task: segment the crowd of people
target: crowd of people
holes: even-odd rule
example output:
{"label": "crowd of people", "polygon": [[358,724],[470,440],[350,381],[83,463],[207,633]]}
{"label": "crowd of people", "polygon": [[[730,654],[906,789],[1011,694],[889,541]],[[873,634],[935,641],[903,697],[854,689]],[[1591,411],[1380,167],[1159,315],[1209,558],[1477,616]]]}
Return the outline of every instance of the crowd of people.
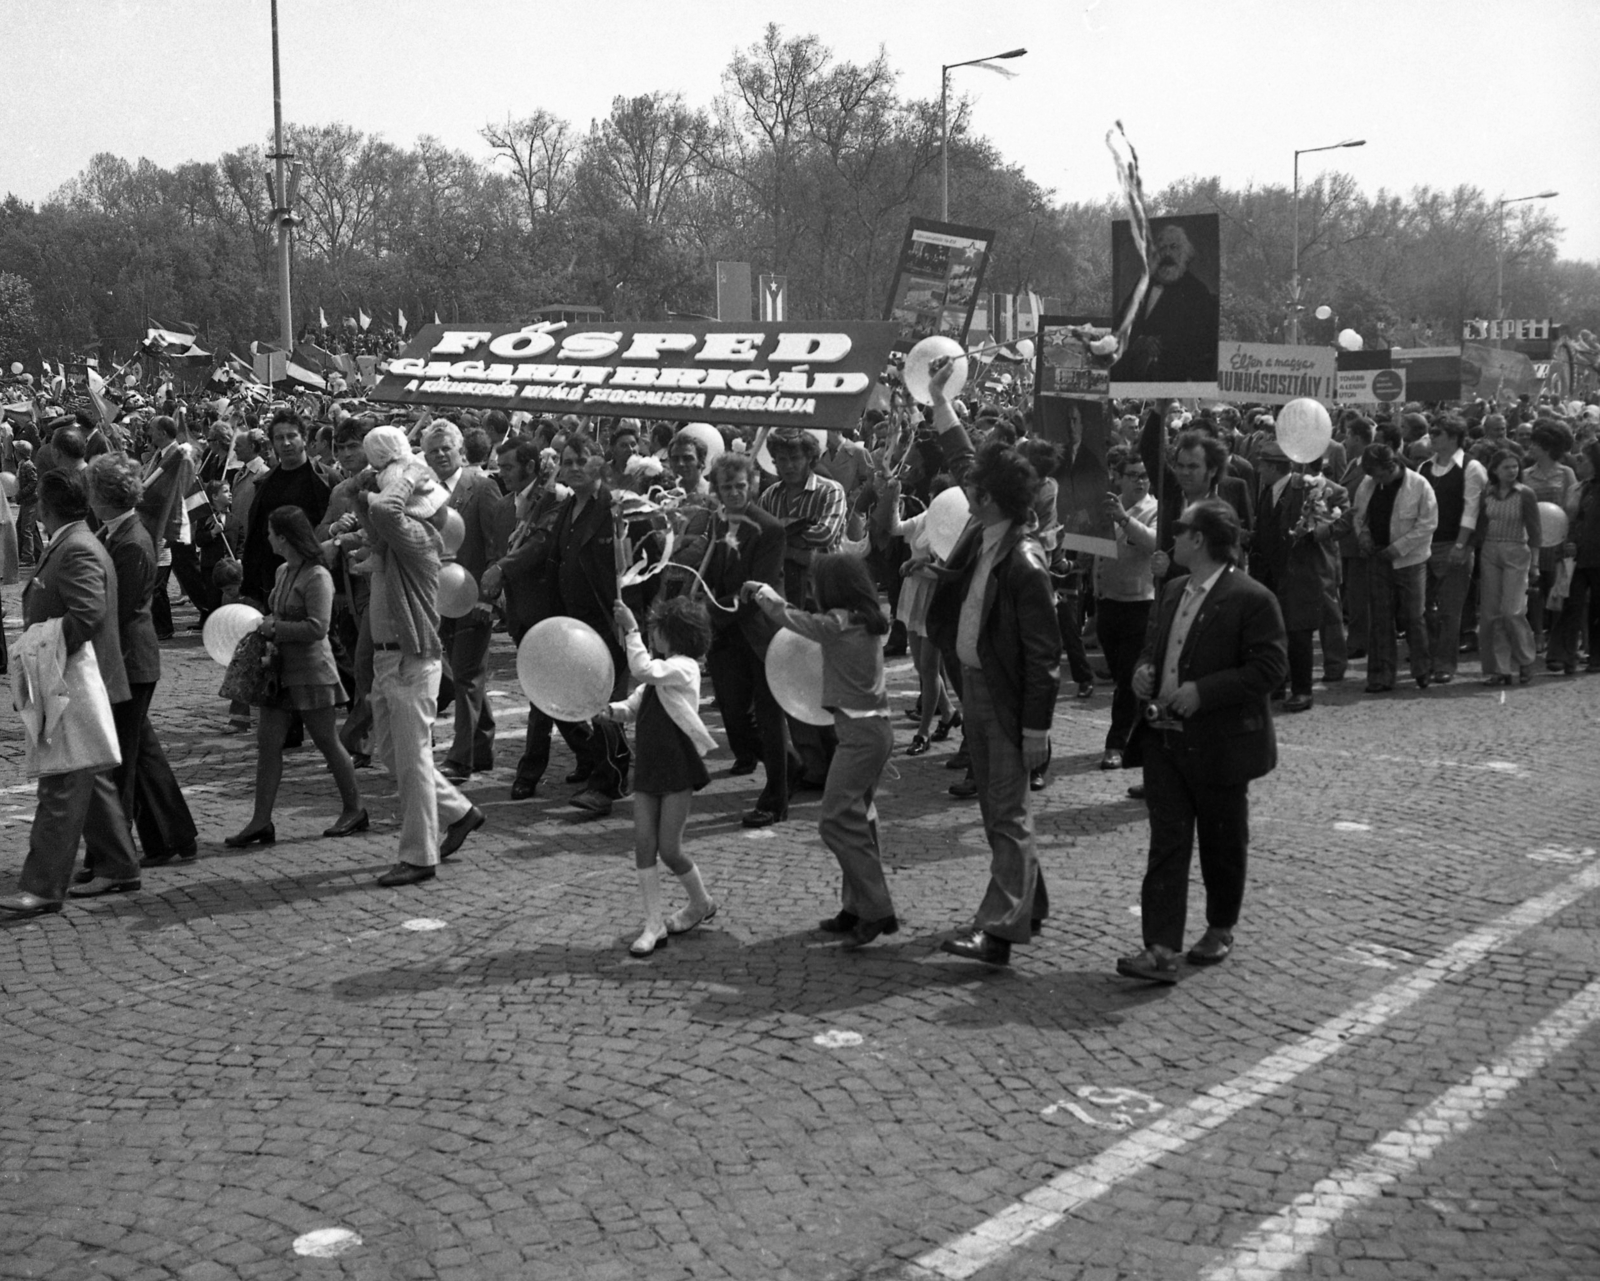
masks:
{"label": "crowd of people", "polygon": [[[256,737],[254,812],[228,845],[271,844],[284,754],[309,732],[339,794],[329,839],[369,828],[359,775],[377,761],[398,784],[401,824],[386,888],[426,883],[487,819],[462,789],[497,764],[501,743],[486,680],[496,630],[516,643],[546,618],[577,618],[603,639],[615,673],[609,708],[589,721],[561,721],[531,704],[510,798],[525,801],[547,786],[553,731],[572,749],[576,815],[602,817],[631,791],[643,925],[630,950],[643,958],[718,910],[682,837],[714,740],[698,714],[702,678],[716,698],[735,776],[763,775],[740,821],[754,829],[787,822],[796,793],[821,793],[820,835],[841,866],[840,905],[820,926],[857,948],[897,929],[874,794],[895,745],[884,658],[909,653],[919,684],[909,756],[960,733],[951,798],[977,801],[992,852],[989,882],[969,926],[942,945],[952,955],[1001,966],[1043,926],[1049,901],[1033,838],[1032,794],[1046,787],[1063,657],[1079,699],[1096,695],[1095,648],[1113,693],[1101,768],[1139,770],[1151,831],[1140,949],[1117,963],[1123,974],[1159,983],[1177,980],[1195,833],[1207,895],[1207,928],[1187,958],[1206,965],[1229,955],[1246,881],[1249,782],[1274,767],[1273,711],[1308,712],[1323,689],[1365,656],[1369,696],[1396,689],[1402,655],[1418,688],[1449,684],[1474,650],[1488,683],[1600,668],[1600,405],[1453,406],[1377,417],[1345,410],[1321,460],[1292,464],[1265,408],[1133,406],[1114,420],[1100,520],[1115,554],[1075,553],[1063,540],[1056,479],[1071,462],[1062,443],[1039,438],[1026,411],[951,399],[938,370],[927,410],[868,411],[856,433],[731,428],[459,410],[395,413],[349,399],[269,405],[202,401],[107,422],[81,409],[0,433],[16,558],[30,568],[23,624],[59,621],[67,655],[90,639],[114,718],[120,765],[42,776],[29,853],[6,914],[56,913],[68,899],[140,890],[144,870],[199,857],[195,823],[150,720],[175,582],[204,621],[225,603],[252,602],[277,675],[270,692],[227,706],[230,727]],[[765,652],[784,628],[822,646],[824,726],[785,714],[767,678]],[[926,512],[952,486],[964,491],[969,519],[953,550],[939,556]],[[443,617],[440,582],[467,573],[478,600]],[[436,765],[432,737],[436,711],[452,706],[451,743]],[[687,905],[665,912],[658,861],[681,882]],[[618,567],[666,559],[638,582]],[[1552,503],[1566,532],[1548,539]]]}

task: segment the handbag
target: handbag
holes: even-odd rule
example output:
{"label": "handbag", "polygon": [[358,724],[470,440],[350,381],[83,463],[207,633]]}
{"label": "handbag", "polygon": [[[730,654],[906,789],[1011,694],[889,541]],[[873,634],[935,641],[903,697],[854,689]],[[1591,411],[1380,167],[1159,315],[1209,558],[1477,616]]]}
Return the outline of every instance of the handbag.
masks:
{"label": "handbag", "polygon": [[276,702],[281,694],[281,667],[278,648],[257,630],[248,633],[239,641],[218,694],[225,699],[260,706]]}
{"label": "handbag", "polygon": [[25,767],[28,777],[63,774],[86,770],[102,771],[120,765],[121,754],[110,704],[92,642],[87,640],[67,661],[62,673],[65,708],[55,720],[45,723],[38,737],[28,734]]}

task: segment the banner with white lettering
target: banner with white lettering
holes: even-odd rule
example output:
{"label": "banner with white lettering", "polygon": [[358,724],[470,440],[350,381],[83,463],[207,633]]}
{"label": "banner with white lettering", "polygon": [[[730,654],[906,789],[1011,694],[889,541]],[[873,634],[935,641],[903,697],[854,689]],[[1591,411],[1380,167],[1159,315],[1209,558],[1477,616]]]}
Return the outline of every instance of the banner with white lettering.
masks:
{"label": "banner with white lettering", "polygon": [[1335,358],[1332,349],[1310,346],[1224,342],[1219,345],[1218,372],[1219,398],[1230,401],[1284,404],[1296,399],[1309,398],[1328,406],[1335,402]]}
{"label": "banner with white lettering", "polygon": [[843,430],[855,426],[883,369],[896,332],[892,323],[853,322],[824,325],[719,323],[568,324],[545,322],[524,327],[458,324],[425,326],[400,356],[386,363],[370,399],[394,403],[522,410],[535,414],[595,414],[702,421],[742,426],[781,425]]}

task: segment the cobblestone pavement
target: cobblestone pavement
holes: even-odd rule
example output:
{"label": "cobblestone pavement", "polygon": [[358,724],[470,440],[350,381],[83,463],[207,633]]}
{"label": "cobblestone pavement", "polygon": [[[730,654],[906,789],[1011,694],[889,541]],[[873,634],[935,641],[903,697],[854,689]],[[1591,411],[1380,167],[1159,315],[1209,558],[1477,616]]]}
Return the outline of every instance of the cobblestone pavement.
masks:
{"label": "cobblestone pavement", "polygon": [[[628,803],[602,822],[573,823],[563,746],[536,801],[506,799],[526,712],[503,637],[493,667],[500,767],[468,788],[491,820],[430,885],[392,892],[373,886],[396,839],[396,797],[379,772],[364,772],[373,830],[343,842],[318,838],[338,805],[315,750],[291,755],[272,847],[223,848],[249,812],[254,743],[226,735],[219,670],[184,632],[168,646],[155,717],[201,824],[201,861],[146,873],[143,891],[0,927],[0,1276],[51,1278],[771,1278],[1600,1277],[1600,1045],[1586,1013],[1554,1039],[1538,1037],[1600,974],[1596,791],[1600,679],[1547,677],[1503,693],[1472,682],[1370,699],[1355,681],[1319,693],[1314,712],[1281,719],[1282,767],[1256,789],[1251,879],[1234,958],[1163,990],[1117,978],[1112,961],[1134,945],[1146,823],[1122,776],[1095,769],[1110,698],[1062,699],[1050,787],[1035,799],[1055,915],[1006,972],[941,957],[936,943],[971,918],[988,866],[976,806],[946,797],[948,744],[919,759],[897,755],[880,795],[902,931],[858,953],[844,953],[811,928],[836,906],[836,866],[815,835],[815,797],[782,826],[752,835],[737,824],[755,789],[719,768],[695,805],[690,847],[722,907],[714,921],[646,962],[625,955],[638,923]],[[0,812],[7,887],[23,856],[33,805],[14,717],[0,727]],[[912,699],[904,661],[893,665],[897,709]]]}

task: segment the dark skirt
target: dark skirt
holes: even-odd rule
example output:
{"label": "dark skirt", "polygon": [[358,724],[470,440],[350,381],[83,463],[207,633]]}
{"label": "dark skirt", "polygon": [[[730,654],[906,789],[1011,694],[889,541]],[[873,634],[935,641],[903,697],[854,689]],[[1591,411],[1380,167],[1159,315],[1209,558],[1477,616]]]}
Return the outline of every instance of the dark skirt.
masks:
{"label": "dark skirt", "polygon": [[698,791],[710,782],[709,774],[693,743],[671,718],[661,703],[655,687],[647,685],[637,718],[633,760],[635,792],[656,795],[664,795],[687,791]]}
{"label": "dark skirt", "polygon": [[291,711],[305,711],[336,707],[345,698],[341,685],[310,684],[283,686],[277,699],[261,701],[258,706]]}

